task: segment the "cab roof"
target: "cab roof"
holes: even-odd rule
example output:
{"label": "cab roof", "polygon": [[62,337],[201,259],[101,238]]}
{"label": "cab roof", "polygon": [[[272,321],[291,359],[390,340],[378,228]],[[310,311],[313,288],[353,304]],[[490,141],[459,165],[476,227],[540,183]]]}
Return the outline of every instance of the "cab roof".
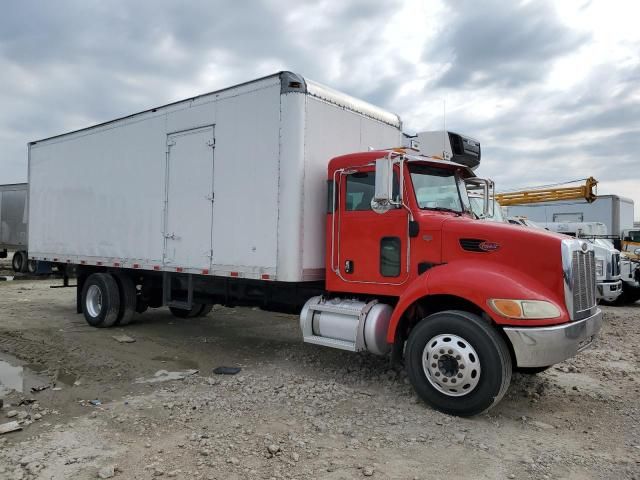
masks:
{"label": "cab roof", "polygon": [[412,153],[405,151],[411,149],[388,149],[384,150],[375,150],[364,152],[353,153],[339,156],[330,160],[328,168],[329,176],[332,177],[336,170],[361,167],[372,164],[376,160],[384,157],[390,154],[399,156],[404,155],[407,160],[412,163],[419,163],[432,166],[455,170],[462,174],[465,178],[476,177],[475,173],[465,165],[434,157],[430,157]]}

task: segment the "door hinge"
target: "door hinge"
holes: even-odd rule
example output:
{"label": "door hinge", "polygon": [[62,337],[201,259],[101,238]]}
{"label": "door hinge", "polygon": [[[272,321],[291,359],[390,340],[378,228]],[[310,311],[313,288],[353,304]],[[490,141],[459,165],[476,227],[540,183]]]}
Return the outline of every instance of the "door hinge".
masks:
{"label": "door hinge", "polygon": [[176,236],[175,233],[171,233],[171,234],[166,233],[162,235],[167,239],[176,240],[180,238],[181,237]]}
{"label": "door hinge", "polygon": [[176,142],[175,140],[169,140],[171,141],[167,141],[167,145],[168,147],[173,146],[177,143]]}
{"label": "door hinge", "polygon": [[209,194],[211,195],[206,195],[205,197],[208,201],[213,202],[214,202],[215,194],[213,193]]}
{"label": "door hinge", "polygon": [[215,139],[211,140],[209,140],[207,141],[207,145],[210,147],[214,147],[215,145]]}

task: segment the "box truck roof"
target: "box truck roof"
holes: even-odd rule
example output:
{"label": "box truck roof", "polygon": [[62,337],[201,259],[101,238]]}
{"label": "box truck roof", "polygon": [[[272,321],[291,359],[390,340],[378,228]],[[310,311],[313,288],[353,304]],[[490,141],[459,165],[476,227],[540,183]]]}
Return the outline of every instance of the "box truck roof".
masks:
{"label": "box truck roof", "polygon": [[307,94],[333,104],[346,108],[400,129],[403,125],[399,116],[368,103],[311,80],[307,79],[300,75],[289,71],[281,71],[277,73],[210,92],[145,110],[80,129],[75,130],[30,142],[30,145],[82,132],[100,128],[145,114],[154,113],[190,102],[218,96],[224,93],[250,86],[265,80],[279,78],[281,85],[281,93],[297,92]]}

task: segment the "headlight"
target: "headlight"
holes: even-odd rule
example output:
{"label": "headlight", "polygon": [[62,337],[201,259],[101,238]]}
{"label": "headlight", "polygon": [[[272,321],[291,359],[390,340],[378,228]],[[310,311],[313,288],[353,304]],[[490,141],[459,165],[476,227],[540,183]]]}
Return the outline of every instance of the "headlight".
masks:
{"label": "headlight", "polygon": [[604,276],[604,260],[599,258],[596,258],[595,262],[596,272],[596,276]]}
{"label": "headlight", "polygon": [[490,299],[489,304],[495,312],[507,318],[526,319],[547,319],[560,317],[561,313],[558,307],[551,303],[546,301],[532,300],[496,299]]}

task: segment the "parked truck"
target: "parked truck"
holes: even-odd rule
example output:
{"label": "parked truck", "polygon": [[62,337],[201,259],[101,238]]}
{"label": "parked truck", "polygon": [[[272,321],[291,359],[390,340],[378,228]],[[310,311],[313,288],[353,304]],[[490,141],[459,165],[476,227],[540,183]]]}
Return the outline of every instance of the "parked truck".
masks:
{"label": "parked truck", "polygon": [[594,249],[588,242],[472,218],[464,180],[476,177],[470,166],[481,159],[457,154],[446,160],[414,154],[402,147],[400,117],[289,72],[281,73],[29,144],[29,258],[78,265],[76,308],[93,327],[129,324],[135,311],[166,306],[179,318],[208,314],[213,304],[257,306],[268,311],[300,312],[301,337],[305,342],[355,352],[370,352],[403,362],[413,386],[424,401],[443,412],[470,416],[488,410],[504,396],[515,368],[532,374],[571,357],[588,346],[601,327],[602,315],[596,304]]}
{"label": "parked truck", "polygon": [[621,257],[620,252],[607,237],[607,228],[604,223],[596,222],[546,222],[539,225],[552,231],[578,238],[584,239],[592,243],[594,247],[596,267],[596,278],[598,298],[607,304],[615,304],[619,299],[622,293]]}
{"label": "parked truck", "polygon": [[[615,195],[589,195],[584,198],[568,198],[540,203],[532,203],[506,206],[509,215],[521,215],[540,223],[550,222],[565,224],[573,223],[580,224],[597,222],[605,225],[607,233],[598,235],[587,235],[585,231],[581,236],[585,238],[596,238],[612,240],[613,246],[621,252],[620,269],[622,281],[622,293],[617,300],[620,304],[632,303],[640,300],[640,229],[634,227],[634,204],[633,200]],[[508,195],[515,197],[519,196],[517,192]]]}
{"label": "parked truck", "polygon": [[7,258],[9,251],[13,251],[12,266],[15,271],[26,271],[27,263],[27,183],[12,184],[0,185],[0,258]]}

